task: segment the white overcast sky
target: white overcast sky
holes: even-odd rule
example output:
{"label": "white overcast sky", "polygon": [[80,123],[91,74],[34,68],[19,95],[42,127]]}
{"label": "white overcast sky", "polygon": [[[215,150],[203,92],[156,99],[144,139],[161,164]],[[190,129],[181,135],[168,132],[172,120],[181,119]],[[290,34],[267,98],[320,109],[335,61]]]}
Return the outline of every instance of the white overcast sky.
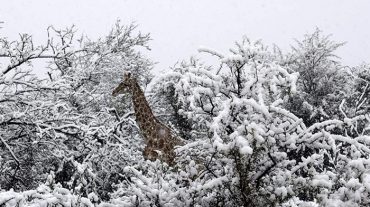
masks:
{"label": "white overcast sky", "polygon": [[198,46],[206,46],[224,52],[233,45],[234,41],[240,40],[242,36],[246,35],[252,39],[261,39],[267,44],[275,43],[285,51],[289,49],[289,45],[294,43],[294,38],[301,39],[305,33],[314,31],[315,27],[319,27],[326,34],[332,34],[334,40],[348,43],[337,52],[342,58],[343,63],[352,66],[365,62],[370,62],[370,0],[253,0],[135,0],[7,0],[3,0],[0,4],[0,21],[5,21],[0,30],[0,35],[13,39],[17,38],[19,33],[28,33],[33,34],[35,38],[41,40],[46,38],[46,29],[50,24],[60,29],[74,24],[79,31],[91,37],[99,37],[107,33],[118,18],[124,23],[136,22],[139,26],[139,30],[150,33],[152,40],[150,44],[152,50],[147,54],[151,59],[159,63],[156,67],[157,71],[173,65],[179,60],[185,59],[197,53]]}

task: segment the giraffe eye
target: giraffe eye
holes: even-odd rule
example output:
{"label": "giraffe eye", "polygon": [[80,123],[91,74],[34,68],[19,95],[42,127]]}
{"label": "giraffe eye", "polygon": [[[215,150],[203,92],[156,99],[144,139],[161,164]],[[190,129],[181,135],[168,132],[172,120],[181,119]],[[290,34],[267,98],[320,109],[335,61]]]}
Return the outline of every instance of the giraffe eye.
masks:
{"label": "giraffe eye", "polygon": [[127,82],[123,82],[125,83],[122,83],[123,87],[129,87],[131,85]]}

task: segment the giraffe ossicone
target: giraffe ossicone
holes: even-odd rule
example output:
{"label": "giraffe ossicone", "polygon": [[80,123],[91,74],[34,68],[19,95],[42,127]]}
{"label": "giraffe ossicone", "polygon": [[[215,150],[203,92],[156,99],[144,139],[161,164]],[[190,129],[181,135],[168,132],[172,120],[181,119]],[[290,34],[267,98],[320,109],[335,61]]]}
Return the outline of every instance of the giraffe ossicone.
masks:
{"label": "giraffe ossicone", "polygon": [[131,93],[135,112],[136,120],[138,124],[140,129],[146,145],[144,149],[143,154],[144,158],[154,161],[154,160],[158,159],[167,163],[170,165],[174,165],[175,151],[174,153],[175,146],[183,145],[183,141],[177,137],[173,135],[169,127],[160,122],[154,115],[145,97],[144,93],[141,89],[138,83],[136,78],[132,77],[131,73],[125,72],[123,76],[123,81],[113,90],[112,95],[115,96],[125,93]]}

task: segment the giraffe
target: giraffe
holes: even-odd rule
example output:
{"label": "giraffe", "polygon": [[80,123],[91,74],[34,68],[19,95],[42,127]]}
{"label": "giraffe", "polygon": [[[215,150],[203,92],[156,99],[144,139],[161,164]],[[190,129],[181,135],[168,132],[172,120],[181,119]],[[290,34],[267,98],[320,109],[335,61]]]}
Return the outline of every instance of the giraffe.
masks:
{"label": "giraffe", "polygon": [[158,120],[154,115],[145,97],[144,93],[141,89],[135,77],[131,77],[131,73],[126,72],[124,75],[123,81],[116,87],[112,93],[114,97],[120,94],[127,93],[131,93],[137,123],[144,138],[145,146],[143,153],[144,158],[153,161],[158,159],[167,163],[172,166],[174,163],[175,154],[174,149],[176,145],[183,145],[182,140],[172,134],[170,128],[165,125]]}

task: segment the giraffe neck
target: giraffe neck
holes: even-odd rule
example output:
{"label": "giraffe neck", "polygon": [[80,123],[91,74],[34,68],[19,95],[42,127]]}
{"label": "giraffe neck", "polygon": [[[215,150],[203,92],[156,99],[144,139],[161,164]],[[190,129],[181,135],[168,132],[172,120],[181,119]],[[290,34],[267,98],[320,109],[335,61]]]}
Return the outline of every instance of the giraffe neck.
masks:
{"label": "giraffe neck", "polygon": [[144,94],[136,80],[133,82],[132,93],[133,97],[132,97],[136,118],[136,120],[146,139],[148,139],[147,135],[150,130],[150,126],[153,126],[157,121],[153,114],[153,113],[146,99]]}

